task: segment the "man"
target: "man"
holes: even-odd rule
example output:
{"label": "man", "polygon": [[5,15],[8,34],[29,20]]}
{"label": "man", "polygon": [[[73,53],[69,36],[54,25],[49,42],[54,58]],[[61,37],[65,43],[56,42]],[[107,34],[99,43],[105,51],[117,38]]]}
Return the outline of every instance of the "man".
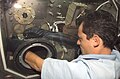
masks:
{"label": "man", "polygon": [[109,13],[105,11],[101,10],[97,11],[95,11],[85,15],[83,20],[82,21],[81,23],[79,19],[77,19],[77,22],[76,22],[79,27],[78,31],[78,35],[79,39],[78,38],[77,44],[80,46],[82,53],[78,58],[70,62],[69,62],[65,60],[60,60],[56,59],[48,58],[44,60],[39,57],[31,51],[27,51],[25,57],[25,61],[33,68],[38,71],[41,71],[41,78],[44,79],[118,79],[120,76],[120,54],[118,51],[114,50],[113,49],[115,42],[115,41],[117,38],[118,31],[117,24],[113,16]]}

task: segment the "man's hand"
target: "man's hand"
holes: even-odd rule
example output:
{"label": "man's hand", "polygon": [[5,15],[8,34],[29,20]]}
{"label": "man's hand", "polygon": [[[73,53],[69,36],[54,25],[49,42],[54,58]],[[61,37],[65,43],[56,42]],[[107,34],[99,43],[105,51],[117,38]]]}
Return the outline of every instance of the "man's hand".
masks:
{"label": "man's hand", "polygon": [[30,51],[27,51],[25,57],[25,62],[31,66],[31,67],[37,71],[41,71],[44,60],[37,55]]}

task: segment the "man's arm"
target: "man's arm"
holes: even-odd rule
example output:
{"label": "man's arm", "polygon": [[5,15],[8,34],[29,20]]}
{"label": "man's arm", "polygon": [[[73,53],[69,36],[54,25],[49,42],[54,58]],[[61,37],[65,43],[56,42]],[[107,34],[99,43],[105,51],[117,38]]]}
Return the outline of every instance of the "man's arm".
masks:
{"label": "man's arm", "polygon": [[37,71],[41,71],[44,60],[32,52],[31,51],[27,51],[25,57],[25,62],[29,64],[31,67]]}

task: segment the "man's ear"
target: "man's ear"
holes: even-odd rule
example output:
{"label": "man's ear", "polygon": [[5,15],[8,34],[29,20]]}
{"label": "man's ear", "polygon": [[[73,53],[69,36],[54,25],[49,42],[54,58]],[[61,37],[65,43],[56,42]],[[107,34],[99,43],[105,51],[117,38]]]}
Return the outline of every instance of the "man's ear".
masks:
{"label": "man's ear", "polygon": [[100,44],[100,37],[98,35],[94,34],[92,38],[91,37],[93,47],[98,47]]}

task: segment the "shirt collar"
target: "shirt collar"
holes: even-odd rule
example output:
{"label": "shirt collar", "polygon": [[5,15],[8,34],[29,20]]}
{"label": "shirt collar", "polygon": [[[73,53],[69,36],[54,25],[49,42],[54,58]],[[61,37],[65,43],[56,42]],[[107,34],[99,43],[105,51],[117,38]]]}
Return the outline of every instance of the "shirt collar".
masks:
{"label": "shirt collar", "polygon": [[89,54],[85,55],[80,55],[79,58],[88,59],[89,59],[93,60],[91,59],[95,60],[104,59],[115,60],[116,58],[116,56],[111,54],[112,55],[100,55],[92,54]]}

